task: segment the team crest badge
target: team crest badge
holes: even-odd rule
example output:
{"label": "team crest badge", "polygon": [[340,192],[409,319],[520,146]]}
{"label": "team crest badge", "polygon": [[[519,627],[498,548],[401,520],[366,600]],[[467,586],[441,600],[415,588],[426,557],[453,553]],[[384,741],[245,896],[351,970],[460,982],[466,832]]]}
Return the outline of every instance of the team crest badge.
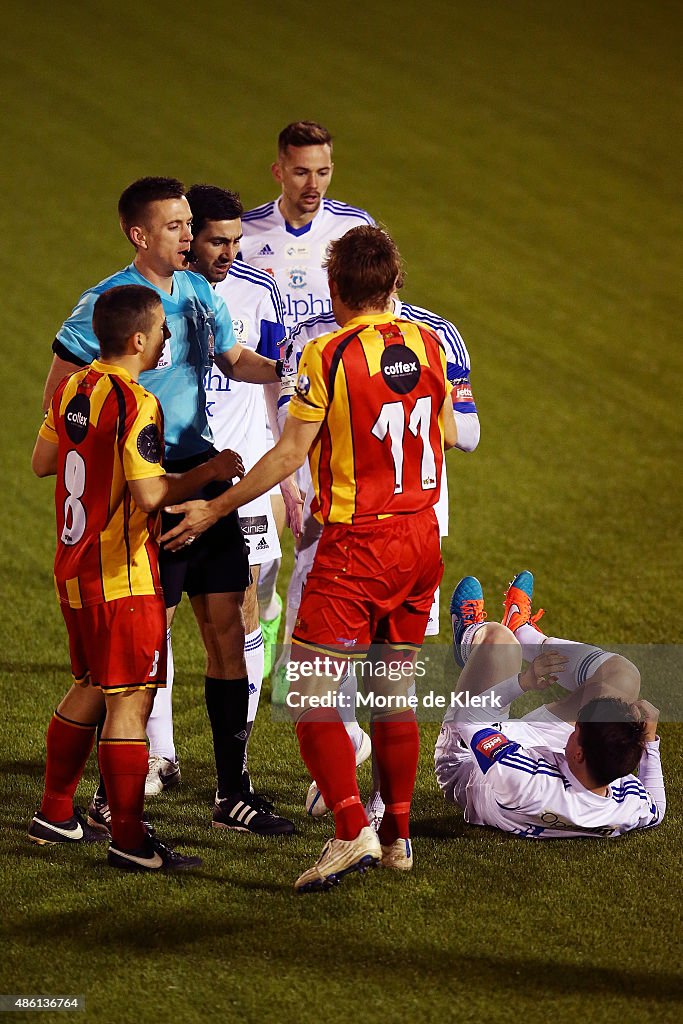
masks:
{"label": "team crest badge", "polygon": [[310,379],[304,374],[300,374],[297,381],[296,389],[298,394],[304,397],[309,393],[310,389]]}
{"label": "team crest badge", "polygon": [[297,267],[292,267],[289,271],[289,286],[293,289],[297,289],[305,287],[306,283],[306,272],[305,268]]}

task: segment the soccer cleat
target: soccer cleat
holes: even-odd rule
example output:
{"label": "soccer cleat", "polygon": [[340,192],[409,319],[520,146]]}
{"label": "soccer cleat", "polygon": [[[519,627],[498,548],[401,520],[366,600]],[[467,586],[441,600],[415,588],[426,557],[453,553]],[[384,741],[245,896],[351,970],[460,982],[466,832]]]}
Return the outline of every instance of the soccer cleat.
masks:
{"label": "soccer cleat", "polygon": [[141,847],[131,851],[121,850],[111,842],[108,852],[107,859],[110,866],[129,871],[155,871],[162,870],[167,871],[184,870],[200,866],[203,862],[199,857],[181,855],[159,840],[148,825],[148,833]]}
{"label": "soccer cleat", "polygon": [[398,838],[391,844],[386,846],[382,844],[381,849],[382,853],[381,862],[381,867],[402,871],[410,871],[413,866],[413,854],[411,840],[406,838]]}
{"label": "soccer cleat", "polygon": [[486,616],[483,591],[480,583],[475,577],[467,576],[462,578],[453,591],[450,607],[455,659],[458,664],[463,668],[467,657],[462,640],[463,635],[467,627],[486,621]]}
{"label": "soccer cleat", "polygon": [[327,841],[317,862],[300,876],[294,884],[295,891],[302,893],[327,890],[336,885],[346,875],[353,872],[363,873],[381,862],[382,850],[377,836],[370,826],[364,826],[354,840],[349,841],[332,838]]}
{"label": "soccer cleat", "polygon": [[159,755],[150,755],[148,762],[148,771],[145,783],[144,797],[152,797],[160,794],[166,789],[178,784],[181,779],[180,763]]}
{"label": "soccer cleat", "polygon": [[[325,815],[329,810],[325,802],[321,792],[318,788],[315,779],[310,785],[306,795],[305,805],[307,813],[312,817],[319,818]],[[371,754],[372,748],[370,736],[363,730],[361,730],[362,739],[361,744],[355,754],[356,768],[367,761]]]}
{"label": "soccer cleat", "polygon": [[268,620],[260,619],[260,624],[264,647],[264,668],[263,672],[264,678],[270,675],[273,664],[274,651],[277,641],[283,606],[280,596],[276,592],[275,599],[279,609],[275,617]]}
{"label": "soccer cleat", "polygon": [[540,609],[533,617],[531,612],[534,584],[533,574],[529,570],[525,570],[515,576],[506,589],[504,596],[504,612],[502,623],[514,633],[517,629],[526,624],[530,625],[540,633],[543,633],[536,624],[544,614],[544,610]]}
{"label": "soccer cleat", "polygon": [[84,819],[83,814],[80,808],[75,808],[73,817],[64,821],[56,822],[49,821],[40,811],[36,812],[28,828],[28,835],[30,840],[39,845],[59,844],[80,842],[91,843],[101,841],[109,838],[109,834],[90,827]]}
{"label": "soccer cleat", "polygon": [[280,665],[275,668],[272,676],[271,685],[271,703],[277,705],[283,705],[286,700],[290,685],[287,675],[286,665]]}
{"label": "soccer cleat", "polygon": [[272,803],[260,794],[245,791],[238,793],[234,793],[223,799],[216,799],[212,818],[212,827],[230,829],[265,836],[290,835],[296,830],[293,822],[276,814]]}
{"label": "soccer cleat", "polygon": [[111,838],[111,814],[107,799],[96,792],[92,799],[88,809],[87,824],[96,831],[102,834],[102,838]]}

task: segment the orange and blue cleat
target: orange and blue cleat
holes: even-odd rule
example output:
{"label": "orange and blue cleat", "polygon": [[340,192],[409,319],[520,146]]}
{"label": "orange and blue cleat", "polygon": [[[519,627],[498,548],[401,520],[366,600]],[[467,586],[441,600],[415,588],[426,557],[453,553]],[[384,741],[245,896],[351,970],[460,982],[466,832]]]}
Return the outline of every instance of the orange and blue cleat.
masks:
{"label": "orange and blue cleat", "polygon": [[466,645],[462,645],[462,637],[467,627],[484,622],[487,616],[485,611],[483,590],[480,581],[470,575],[462,578],[453,591],[450,607],[454,646],[454,652],[456,661],[462,668],[467,658]]}
{"label": "orange and blue cleat", "polygon": [[537,623],[544,614],[544,610],[540,609],[536,614],[532,616],[532,603],[534,584],[533,574],[529,570],[525,570],[515,576],[509,584],[504,596],[504,612],[502,623],[510,629],[513,633],[523,625],[528,624],[541,633]]}

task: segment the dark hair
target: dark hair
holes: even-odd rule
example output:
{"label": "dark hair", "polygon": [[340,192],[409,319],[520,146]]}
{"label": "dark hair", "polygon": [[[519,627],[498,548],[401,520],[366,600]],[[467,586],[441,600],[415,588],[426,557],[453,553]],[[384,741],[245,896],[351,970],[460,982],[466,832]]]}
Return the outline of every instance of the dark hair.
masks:
{"label": "dark hair", "polygon": [[131,227],[139,223],[145,213],[147,206],[153,202],[185,197],[185,186],[179,179],[163,177],[145,177],[135,181],[125,189],[119,200],[118,209],[119,217],[124,230],[127,235]]}
{"label": "dark hair", "polygon": [[328,277],[335,282],[342,302],[351,309],[361,310],[376,307],[385,307],[396,286],[403,283],[402,264],[400,253],[388,233],[378,227],[363,225],[350,229],[340,238],[330,243],[323,266],[327,269]]}
{"label": "dark hair", "polygon": [[290,124],[281,131],[278,138],[278,153],[283,155],[289,146],[300,147],[319,145],[328,145],[332,151],[332,137],[328,130],[318,123],[310,121],[298,121]]}
{"label": "dark hair", "polygon": [[616,697],[599,697],[591,700],[581,708],[577,717],[578,739],[584,755],[587,769],[597,785],[607,785],[616,779],[634,772],[639,762],[644,746],[645,724],[631,705]]}
{"label": "dark hair", "polygon": [[244,209],[238,193],[215,186],[203,184],[193,184],[186,195],[191,208],[193,219],[193,233],[196,237],[208,221],[235,220],[242,216]]}
{"label": "dark hair", "polygon": [[128,339],[138,331],[148,333],[151,328],[153,314],[161,304],[161,300],[157,292],[147,287],[139,285],[124,285],[111,288],[100,295],[94,305],[92,324],[94,332],[99,342],[101,355],[105,358],[115,358],[126,354]]}

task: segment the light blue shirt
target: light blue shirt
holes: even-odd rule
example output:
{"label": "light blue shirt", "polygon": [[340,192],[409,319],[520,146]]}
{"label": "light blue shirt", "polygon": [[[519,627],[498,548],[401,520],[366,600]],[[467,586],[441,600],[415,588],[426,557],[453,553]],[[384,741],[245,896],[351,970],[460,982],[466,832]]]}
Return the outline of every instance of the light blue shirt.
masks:
{"label": "light blue shirt", "polygon": [[170,334],[157,367],[140,375],[140,383],[159,398],[164,415],[165,454],[167,459],[183,459],[206,451],[214,440],[207,420],[204,375],[212,360],[214,351],[219,354],[226,352],[236,343],[231,317],[225,302],[215,294],[204,277],[190,271],[174,272],[171,295],[153,286],[132,264],[83,293],[76,307],[57,334],[55,350],[66,359],[71,355],[87,363],[99,356],[99,344],[92,328],[93,307],[99,295],[115,286],[133,284],[145,286],[157,292],[161,299]]}

